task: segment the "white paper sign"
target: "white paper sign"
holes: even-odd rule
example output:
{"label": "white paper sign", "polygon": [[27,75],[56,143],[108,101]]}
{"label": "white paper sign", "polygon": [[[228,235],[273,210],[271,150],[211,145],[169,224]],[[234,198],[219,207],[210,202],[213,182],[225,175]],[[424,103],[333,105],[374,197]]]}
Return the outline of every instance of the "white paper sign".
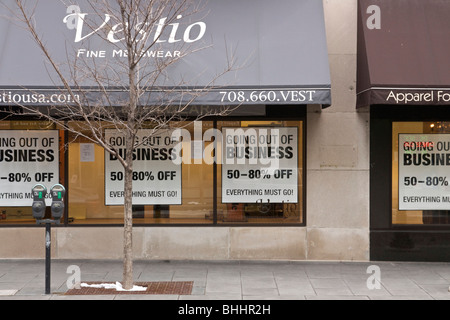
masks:
{"label": "white paper sign", "polygon": [[222,203],[254,203],[258,202],[283,203],[298,203],[298,129],[294,127],[258,127],[256,128],[223,128],[222,190]]}
{"label": "white paper sign", "polygon": [[[47,131],[39,130],[0,130],[0,206],[5,207],[26,207],[32,205],[31,188],[39,183],[45,185],[49,191],[53,185],[59,183],[59,130],[53,130]],[[47,205],[51,205],[51,201],[47,199]]]}
{"label": "white paper sign", "polygon": [[90,143],[81,143],[80,146],[80,162],[95,162],[95,148],[94,144]]}
{"label": "white paper sign", "polygon": [[[181,188],[182,175],[181,174],[181,165],[173,163],[177,155],[173,148],[177,142],[172,140],[172,130],[162,130],[155,133],[152,129],[146,130],[139,130],[137,138],[139,144],[134,153],[133,160],[133,205],[174,205],[181,204],[182,199]],[[124,201],[124,171],[122,166],[118,160],[105,151],[105,201],[106,205],[123,205]],[[115,130],[106,130],[105,135],[108,142],[124,156],[126,148],[124,135]]]}
{"label": "white paper sign", "polygon": [[450,210],[450,134],[399,134],[399,210]]}

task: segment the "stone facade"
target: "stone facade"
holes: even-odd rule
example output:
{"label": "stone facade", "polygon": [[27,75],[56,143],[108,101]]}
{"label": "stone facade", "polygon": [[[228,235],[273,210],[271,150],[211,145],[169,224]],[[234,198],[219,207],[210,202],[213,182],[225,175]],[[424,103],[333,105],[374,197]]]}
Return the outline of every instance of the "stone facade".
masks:
{"label": "stone facade", "polygon": [[[331,75],[332,93],[332,106],[321,111],[316,105],[307,107],[306,227],[156,227],[138,227],[134,229],[135,259],[227,260],[231,259],[298,260],[369,260],[369,110],[356,110],[356,84],[357,0],[323,0]],[[122,259],[122,227],[77,227],[69,228],[59,227],[52,229],[52,257],[58,259]],[[25,228],[1,228],[0,242],[9,244],[0,247],[0,258],[42,258],[44,254],[44,228],[29,227]]]}

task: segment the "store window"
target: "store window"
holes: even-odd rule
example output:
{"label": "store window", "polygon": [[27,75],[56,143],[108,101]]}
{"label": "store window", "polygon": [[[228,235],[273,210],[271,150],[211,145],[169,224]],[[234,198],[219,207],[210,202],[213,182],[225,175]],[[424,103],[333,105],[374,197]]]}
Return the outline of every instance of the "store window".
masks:
{"label": "store window", "polygon": [[[139,138],[143,143],[137,150],[134,165],[133,188],[133,224],[213,224],[213,174],[214,166],[207,163],[203,157],[189,151],[194,150],[196,133],[202,139],[203,133],[214,126],[211,121],[203,121],[196,124],[179,122],[172,125],[182,129],[185,136],[193,139],[178,140],[183,150],[179,153],[182,158],[176,159],[170,155],[175,154],[174,147],[178,144],[172,138],[173,129],[154,132],[151,127],[141,129],[138,134]],[[123,171],[119,163],[101,148],[82,137],[72,138],[69,148],[69,220],[70,224],[123,224]],[[115,129],[107,130],[104,135],[119,149],[124,148],[124,142]],[[214,142],[209,141],[201,146],[203,148]]]}
{"label": "store window", "polygon": [[303,123],[299,121],[220,121],[217,128],[222,131],[224,145],[223,150],[222,162],[219,166],[218,177],[220,182],[218,194],[218,223],[297,224],[303,223],[304,218],[303,153]]}
{"label": "store window", "polygon": [[410,122],[393,122],[392,141],[392,225],[450,225],[450,122],[432,121],[412,121]]}
{"label": "store window", "polygon": [[[299,121],[220,121],[215,124],[212,120],[192,123],[175,122],[173,126],[181,129],[183,133],[182,151],[177,165],[165,157],[163,161],[143,161],[139,164],[135,162],[136,179],[134,179],[134,224],[141,224],[251,224],[300,224],[304,222],[303,191],[303,123]],[[121,224],[123,219],[123,208],[120,204],[120,187],[113,187],[115,182],[121,182],[120,169],[101,148],[88,142],[83,138],[79,137],[71,140],[69,148],[69,168],[68,181],[71,194],[69,202],[69,223],[74,224]],[[173,131],[155,135],[151,144],[151,148],[158,148],[158,154],[162,154],[164,147],[174,148],[170,141]],[[233,136],[231,145],[226,143],[231,133]],[[238,155],[232,153],[239,146]],[[151,188],[155,183],[159,183],[159,187]],[[233,143],[238,140],[243,143],[239,145]],[[241,158],[241,151],[247,154]],[[261,153],[256,157],[255,150]],[[107,132],[112,138],[114,133]],[[231,163],[226,159],[235,161]]]}
{"label": "store window", "polygon": [[[23,224],[35,224],[36,220],[32,217],[31,204],[31,188],[37,184],[43,184],[49,190],[54,184],[64,183],[65,177],[64,145],[65,141],[65,133],[53,124],[46,121],[0,121],[0,225]],[[50,202],[48,198],[47,203],[46,219],[51,217]]]}
{"label": "store window", "polygon": [[[176,122],[167,127],[181,130],[180,136],[174,135],[174,129],[160,130],[155,134],[150,123],[139,131],[139,140],[144,142],[138,149],[134,163],[133,192],[133,216],[135,225],[281,225],[304,225],[305,219],[304,193],[304,121],[245,121],[232,119],[227,121]],[[58,182],[66,187],[66,214],[62,225],[119,225],[123,223],[123,171],[115,158],[91,141],[88,128],[78,134],[58,129],[55,125],[40,121],[2,121],[0,125],[0,225],[31,225],[36,223],[31,214],[31,187],[38,183],[46,185],[48,189]],[[104,133],[106,138],[114,142],[119,150],[125,148],[117,130],[105,128]],[[69,124],[78,130],[83,127],[84,122],[73,122]],[[47,218],[50,213],[48,202]]]}

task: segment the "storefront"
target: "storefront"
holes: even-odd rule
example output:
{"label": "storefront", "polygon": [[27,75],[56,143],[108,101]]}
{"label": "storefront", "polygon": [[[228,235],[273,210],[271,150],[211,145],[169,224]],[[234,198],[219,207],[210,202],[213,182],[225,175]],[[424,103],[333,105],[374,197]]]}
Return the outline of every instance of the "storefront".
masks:
{"label": "storefront", "polygon": [[370,237],[372,260],[399,260],[450,261],[450,189],[449,185],[450,103],[450,62],[448,58],[450,27],[450,2],[441,0],[421,1],[372,1],[360,0],[358,20],[358,70],[357,107],[362,109],[370,107]]}
{"label": "storefront", "polygon": [[[202,91],[185,112],[183,122],[173,123],[182,130],[169,129],[150,135],[152,124],[146,123],[138,133],[140,141],[145,141],[135,154],[135,173],[133,177],[133,217],[137,240],[136,257],[141,258],[188,258],[219,259],[233,258],[228,245],[231,229],[245,238],[246,226],[261,239],[272,239],[253,257],[260,258],[277,258],[274,252],[281,252],[278,258],[305,258],[296,247],[302,247],[307,217],[306,146],[307,108],[325,108],[331,105],[331,86],[322,2],[314,0],[290,1],[279,4],[272,1],[226,1],[210,1],[204,11],[183,21],[182,15],[159,40],[163,45],[159,52],[146,52],[146,59],[183,56],[183,52],[163,47],[168,43],[184,42],[201,46],[201,50],[194,50],[167,71],[166,85],[173,87],[178,103],[184,103],[183,96]],[[63,222],[55,231],[56,257],[120,258],[120,227],[123,223],[123,173],[115,158],[91,141],[51,123],[32,117],[6,117],[0,123],[0,233],[27,234],[17,246],[17,251],[28,241],[39,241],[40,232],[31,216],[30,197],[31,187],[37,183],[52,185],[60,182],[67,188],[66,207]],[[53,73],[44,60],[42,54],[25,32],[8,19],[0,19],[0,43],[5,48],[0,59],[0,106],[26,105],[39,108],[67,103],[75,96],[61,93]],[[82,41],[94,36],[84,29],[80,18],[95,14],[82,4],[68,8],[61,4],[38,3],[35,13],[35,20],[57,62],[66,62],[73,48],[75,57],[100,65],[109,59],[123,59],[126,55],[110,44],[119,40],[120,25],[115,25],[108,35],[109,43],[90,43],[88,47]],[[190,121],[203,111],[230,105],[233,110],[225,115],[211,115],[194,122]],[[221,71],[230,51],[240,67],[222,77],[214,78]],[[122,138],[115,129],[105,129],[103,135],[117,148],[125,149]],[[91,101],[98,100],[102,90],[88,83],[79,95]],[[110,101],[119,101],[124,91],[112,87],[107,89]],[[255,237],[252,244],[247,243],[235,258],[252,258],[244,254],[249,244],[258,252],[259,241]],[[147,93],[148,104],[154,104],[162,95]],[[3,250],[4,256],[18,256],[11,248]],[[174,136],[181,134],[189,138],[178,144]],[[94,21],[100,30],[107,15]],[[72,126],[83,126],[83,121],[73,121]],[[174,86],[183,79],[185,86]],[[164,242],[168,247],[157,249]],[[219,227],[227,227],[227,234]],[[76,82],[74,90],[81,89]],[[110,249],[116,242],[118,248]],[[72,18],[79,18],[71,25]],[[213,77],[215,83],[208,86]]]}

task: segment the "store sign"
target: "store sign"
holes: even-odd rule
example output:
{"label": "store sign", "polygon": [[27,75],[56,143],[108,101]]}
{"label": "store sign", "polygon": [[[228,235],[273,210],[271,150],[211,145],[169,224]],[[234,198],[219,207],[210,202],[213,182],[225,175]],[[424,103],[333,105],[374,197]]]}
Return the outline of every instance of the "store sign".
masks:
{"label": "store sign", "polygon": [[[161,17],[158,22],[152,25],[148,23],[140,22],[133,25],[131,29],[137,33],[136,43],[142,42],[147,43],[149,40],[155,43],[165,43],[174,44],[179,42],[188,43],[193,43],[202,39],[206,32],[207,26],[205,22],[200,21],[189,24],[183,30],[179,30],[183,20],[183,15],[178,14],[172,23],[168,23],[168,17]],[[67,9],[67,14],[62,21],[66,25],[69,30],[76,30],[74,42],[79,43],[99,33],[106,33],[105,41],[115,44],[124,41],[125,37],[125,27],[122,22],[114,21],[114,15],[106,13],[102,16],[98,17],[101,21],[96,25],[86,22],[91,15],[87,13],[83,13],[79,5],[70,5]],[[84,48],[78,50],[77,57],[84,56],[94,58],[106,58],[106,50],[94,51]],[[151,56],[161,58],[166,57],[167,53],[161,53],[164,51],[153,51],[143,52],[143,56]],[[128,51],[122,50],[116,47],[115,50],[111,50],[112,56],[128,57]],[[174,55],[180,58],[180,51],[175,51],[179,54]],[[163,30],[168,36],[163,35]],[[169,57],[174,57],[171,53]]]}
{"label": "store sign", "polygon": [[384,99],[386,104],[394,104],[399,105],[403,104],[408,105],[415,104],[419,105],[430,104],[448,104],[450,101],[450,89],[439,89],[431,90],[433,89],[410,90],[406,89],[398,90],[379,89],[376,94],[382,96],[381,99]]}
{"label": "store sign", "polygon": [[[134,53],[141,57],[139,65],[140,83],[153,85],[142,92],[141,104],[150,105],[170,102],[174,105],[185,104],[207,106],[227,105],[302,104],[331,105],[330,79],[322,2],[315,0],[285,0],[277,2],[266,0],[229,1],[213,0],[204,2],[200,0],[180,6],[179,14],[173,15],[176,5],[149,19],[143,16],[129,23],[140,51]],[[102,104],[120,107],[128,97],[127,91],[122,89],[129,86],[128,71],[125,66],[130,53],[125,42],[126,23],[116,13],[121,11],[113,4],[98,6],[87,0],[79,0],[74,3],[31,0],[33,19],[39,33],[65,81],[45,63],[42,51],[30,37],[30,33],[24,25],[7,17],[21,15],[14,0],[5,0],[0,9],[0,43],[4,45],[0,62],[0,105],[29,105],[36,106],[93,105]],[[154,70],[159,70],[163,64],[162,76],[155,78]],[[70,94],[64,87],[64,82],[71,86]],[[272,23],[281,19],[284,23]]]}
{"label": "store sign", "polygon": [[399,210],[450,210],[450,134],[399,134]]}
{"label": "store sign", "polygon": [[[156,132],[151,129],[138,130],[137,141],[138,145],[133,155],[133,205],[176,205],[181,204],[182,199],[181,190],[181,165],[176,164],[178,155],[174,148],[177,142],[172,137],[173,130],[161,130]],[[105,201],[106,205],[123,205],[124,201],[124,171],[122,166],[116,157],[105,151]],[[114,130],[105,130],[106,141],[117,150],[122,157],[125,157],[126,145],[124,135],[118,131]]]}
{"label": "store sign", "polygon": [[[0,207],[27,207],[31,206],[32,200],[31,188],[38,183],[45,185],[49,188],[59,182],[59,134],[58,130],[43,131],[41,130],[0,130]],[[47,205],[50,205],[48,198]]]}
{"label": "store sign", "polygon": [[298,129],[294,127],[254,127],[256,128],[223,128],[222,173],[222,203],[298,203]]}

